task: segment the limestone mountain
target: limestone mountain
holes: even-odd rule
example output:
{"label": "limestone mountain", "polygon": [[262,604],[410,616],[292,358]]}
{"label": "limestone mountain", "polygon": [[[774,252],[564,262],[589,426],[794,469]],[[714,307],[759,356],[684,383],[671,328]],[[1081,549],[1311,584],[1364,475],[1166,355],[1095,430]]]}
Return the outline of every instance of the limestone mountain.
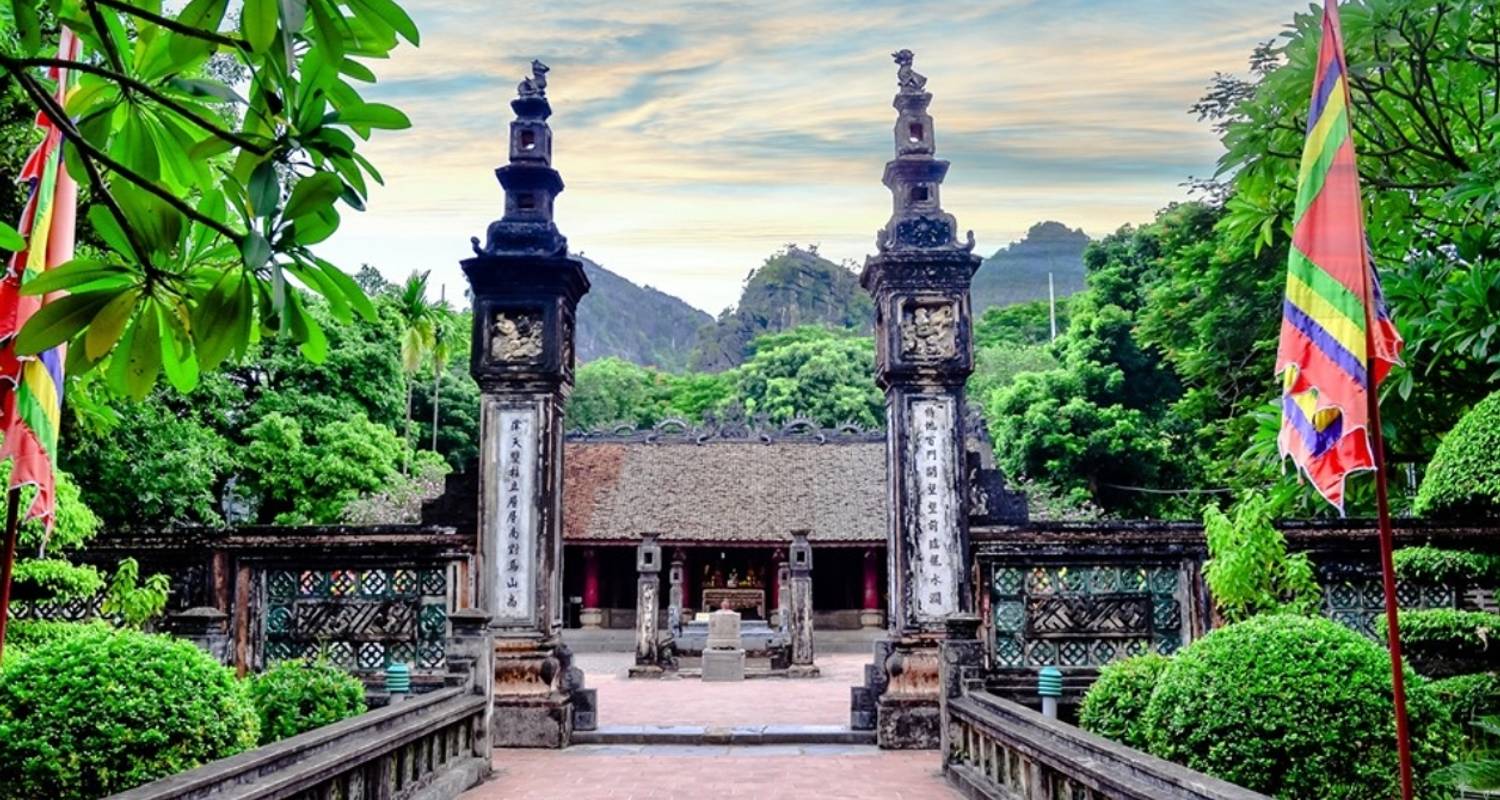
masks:
{"label": "limestone mountain", "polygon": [[580,302],[576,338],[577,358],[583,362],[613,356],[639,364],[669,370],[686,368],[699,329],[713,322],[713,317],[675,297],[648,286],[640,286],[584,257],[584,268],[592,287]]}
{"label": "limestone mountain", "polygon": [[1033,225],[1021,240],[999,250],[984,261],[974,278],[971,291],[973,310],[976,317],[990,306],[1005,306],[1036,300],[1046,300],[1048,296],[1048,273],[1052,272],[1057,297],[1062,298],[1085,289],[1085,269],[1082,256],[1091,239],[1081,230],[1074,230],[1059,222],[1045,221]]}
{"label": "limestone mountain", "polygon": [[820,257],[815,246],[805,249],[789,244],[748,275],[738,305],[721,313],[718,319],[700,329],[691,361],[693,370],[716,372],[736,366],[745,360],[749,343],[758,335],[812,324],[855,329],[864,333],[872,330],[874,314],[872,300],[858,284],[858,277],[851,269]]}

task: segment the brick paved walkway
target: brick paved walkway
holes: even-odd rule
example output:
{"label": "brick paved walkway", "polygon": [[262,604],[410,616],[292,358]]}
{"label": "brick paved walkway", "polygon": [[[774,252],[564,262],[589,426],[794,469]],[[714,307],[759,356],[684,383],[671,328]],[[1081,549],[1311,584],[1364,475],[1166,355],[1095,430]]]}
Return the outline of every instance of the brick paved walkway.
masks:
{"label": "brick paved walkway", "polygon": [[704,683],[698,679],[632,680],[625,677],[632,654],[579,654],[576,662],[585,670],[587,685],[598,690],[598,721],[601,726],[636,725],[686,725],[725,726],[771,724],[848,725],[850,687],[863,683],[863,666],[873,658],[868,654],[834,654],[818,656],[817,663],[823,675],[816,679],[758,679],[735,683]]}
{"label": "brick paved walkway", "polygon": [[722,798],[820,800],[955,800],[961,796],[943,782],[937,752],[884,752],[868,746],[833,746],[829,745],[728,747],[610,746],[576,746],[563,751],[503,750],[495,752],[496,777],[462,796],[464,800],[610,800],[631,798],[655,800],[701,800]]}

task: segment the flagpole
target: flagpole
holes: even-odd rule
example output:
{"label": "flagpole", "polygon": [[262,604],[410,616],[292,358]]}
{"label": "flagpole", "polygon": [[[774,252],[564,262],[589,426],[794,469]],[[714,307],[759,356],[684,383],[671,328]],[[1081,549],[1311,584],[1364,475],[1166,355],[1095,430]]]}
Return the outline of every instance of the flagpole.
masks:
{"label": "flagpole", "polygon": [[1370,379],[1367,386],[1368,412],[1375,473],[1380,555],[1382,568],[1388,645],[1391,661],[1399,768],[1403,800],[1413,800],[1414,794],[1412,761],[1399,626],[1397,591],[1393,559],[1394,537],[1390,518],[1383,434],[1379,409],[1378,388],[1375,384],[1375,346],[1373,333],[1376,317],[1373,309],[1374,297],[1372,282],[1373,262],[1367,260],[1366,280],[1366,374]]}
{"label": "flagpole", "polygon": [[4,646],[8,624],[13,567],[17,548],[19,523],[20,487],[11,487],[7,493],[7,503],[3,560],[0,564],[0,663],[3,663]]}

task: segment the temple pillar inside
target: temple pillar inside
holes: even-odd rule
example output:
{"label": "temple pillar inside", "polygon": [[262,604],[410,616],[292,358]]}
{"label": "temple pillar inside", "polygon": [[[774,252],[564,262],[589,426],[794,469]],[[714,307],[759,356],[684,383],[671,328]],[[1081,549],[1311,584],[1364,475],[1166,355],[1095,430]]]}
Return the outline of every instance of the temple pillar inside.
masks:
{"label": "temple pillar inside", "polygon": [[879,565],[878,554],[874,548],[864,550],[862,562],[863,590],[860,618],[861,627],[878,629],[885,627],[885,613],[881,606],[879,579]]}
{"label": "temple pillar inside", "polygon": [[583,572],[582,605],[580,616],[581,627],[585,629],[598,629],[602,627],[603,619],[603,611],[600,605],[600,569],[598,552],[593,548],[586,548],[583,552]]}

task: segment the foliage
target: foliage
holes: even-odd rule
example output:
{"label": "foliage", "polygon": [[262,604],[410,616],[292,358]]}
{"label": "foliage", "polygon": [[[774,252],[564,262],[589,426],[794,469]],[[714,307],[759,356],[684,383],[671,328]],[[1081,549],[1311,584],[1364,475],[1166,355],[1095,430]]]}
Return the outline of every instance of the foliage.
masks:
{"label": "foliage", "polygon": [[879,427],[884,419],[884,397],[874,382],[874,346],[872,338],[807,326],[786,333],[764,337],[754,343],[752,354],[734,374],[735,395],[750,413],[765,413],[775,422],[784,422],[796,417],[808,417],[828,426],[852,422],[868,427]]}
{"label": "foliage", "polygon": [[[1267,614],[1216,630],[1178,652],[1160,678],[1146,710],[1145,724],[1152,753],[1256,791],[1282,798],[1319,798],[1323,800],[1365,800],[1398,795],[1390,662],[1382,648],[1343,626],[1323,618]],[[1419,797],[1446,797],[1423,777],[1451,759],[1459,734],[1429,686],[1413,674],[1406,683]]]}
{"label": "foliage", "polygon": [[1464,416],[1442,441],[1422,482],[1416,502],[1416,510],[1423,515],[1453,515],[1465,513],[1500,514],[1500,464],[1494,456],[1500,449],[1500,391],[1487,397]]}
{"label": "foliage", "polygon": [[45,593],[45,599],[54,600],[82,599],[91,597],[104,587],[104,581],[95,568],[88,565],[76,565],[64,559],[52,558],[26,558],[17,560],[14,565],[12,577],[13,584],[33,586]]}
{"label": "foliage", "polygon": [[[1448,608],[1398,610],[1402,646],[1414,649],[1438,649],[1449,652],[1463,651],[1481,652],[1489,648],[1491,639],[1500,631],[1500,614],[1480,611],[1470,611]],[[1384,638],[1387,634],[1386,619],[1382,616],[1377,620],[1377,631]]]}
{"label": "foliage", "polygon": [[274,411],[246,431],[251,443],[242,450],[241,464],[245,471],[245,484],[263,497],[263,512],[279,524],[339,522],[348,504],[362,495],[379,491],[397,475],[404,448],[394,430],[371,422],[361,415],[342,421],[328,422],[307,433],[297,420]]}
{"label": "foliage", "polygon": [[134,558],[126,558],[120,562],[105,594],[101,609],[104,613],[118,618],[124,627],[138,629],[165,610],[170,589],[170,578],[164,573],[153,574],[141,583],[139,565]]}
{"label": "foliage", "polygon": [[1404,581],[1412,581],[1430,584],[1445,584],[1466,585],[1500,582],[1500,555],[1439,548],[1428,545],[1400,548],[1394,551],[1393,556],[1397,577]]}
{"label": "foliage", "polygon": [[1204,564],[1204,577],[1214,601],[1227,620],[1238,621],[1262,613],[1317,614],[1321,604],[1321,590],[1313,567],[1306,553],[1288,554],[1285,537],[1272,523],[1266,498],[1250,494],[1232,508],[1233,520],[1214,505],[1204,508],[1204,525],[1210,557]]}
{"label": "foliage", "polygon": [[[1465,790],[1482,791],[1500,789],[1500,759],[1496,758],[1493,748],[1489,748],[1478,758],[1451,764],[1434,772],[1430,779],[1435,783]],[[1500,716],[1493,715],[1474,720],[1473,725],[1491,741],[1500,740]]]}
{"label": "foliage", "polygon": [[[350,82],[375,80],[363,59],[386,58],[399,38],[415,44],[419,35],[409,16],[391,0],[313,0],[307,4],[251,0],[241,7],[237,25],[226,20],[226,0],[194,0],[174,12],[144,4],[18,0],[11,5],[13,26],[0,40],[0,63],[15,90],[57,123],[69,141],[67,170],[96,202],[86,218],[105,246],[99,258],[79,258],[28,283],[27,292],[72,291],[35,315],[20,335],[17,348],[30,354],[70,341],[68,373],[80,374],[103,364],[110,387],[137,398],[145,397],[161,372],[179,391],[191,390],[202,372],[251,349],[263,330],[286,334],[312,360],[326,353],[326,337],[291,280],[326,298],[335,317],[374,316],[369,300],[352,280],[309,250],[338,229],[339,205],[362,211],[369,181],[382,179],[355,144],[376,129],[408,128],[406,115],[387,105],[366,102]],[[40,69],[57,65],[55,19],[77,33],[89,57],[62,64],[80,75],[79,85],[62,110]],[[209,76],[217,73],[241,76],[233,85]],[[209,67],[212,58],[227,59],[231,66]]]}
{"label": "foliage", "polygon": [[320,658],[315,660],[290,660],[280,662],[250,680],[249,695],[260,722],[260,744],[264,745],[363,713],[366,709],[364,685],[360,680],[329,661]]}
{"label": "foliage", "polygon": [[61,800],[93,800],[254,747],[259,729],[244,687],[230,671],[189,643],[136,632],[93,628],[41,646],[0,670],[0,799],[23,800],[45,797]]}
{"label": "foliage", "polygon": [[113,629],[104,621],[71,622],[35,619],[12,619],[8,622],[4,647],[4,656],[7,663],[20,659],[25,654],[55,642],[100,631],[108,632]]}
{"label": "foliage", "polygon": [[[973,343],[976,351],[999,345],[1043,345],[1052,341],[1049,305],[1046,301],[1033,301],[1008,306],[987,308],[974,322]],[[1069,304],[1066,299],[1057,302],[1057,320],[1059,332],[1065,331],[1069,317]]]}
{"label": "foliage", "polygon": [[422,503],[440,496],[445,487],[445,478],[452,468],[441,456],[431,451],[419,451],[408,475],[398,475],[379,491],[354,499],[344,509],[344,521],[354,525],[408,524],[421,522]]}
{"label": "foliage", "polygon": [[1116,661],[1100,669],[1098,678],[1085,695],[1079,709],[1079,725],[1085,729],[1133,748],[1144,750],[1149,746],[1144,720],[1145,711],[1158,680],[1169,664],[1168,658],[1155,652]]}
{"label": "foliage", "polygon": [[859,287],[857,277],[849,265],[839,265],[818,256],[816,245],[804,248],[789,243],[748,275],[738,305],[732,310],[727,310],[712,324],[700,329],[691,360],[693,370],[717,372],[742,364],[751,351],[751,342],[763,334],[780,332],[807,325],[822,326],[868,333],[872,329],[874,315],[873,300]]}
{"label": "foliage", "polygon": [[1500,714],[1500,674],[1487,672],[1455,676],[1429,682],[1430,689],[1440,702],[1449,709],[1453,721],[1463,724],[1485,717]]}

